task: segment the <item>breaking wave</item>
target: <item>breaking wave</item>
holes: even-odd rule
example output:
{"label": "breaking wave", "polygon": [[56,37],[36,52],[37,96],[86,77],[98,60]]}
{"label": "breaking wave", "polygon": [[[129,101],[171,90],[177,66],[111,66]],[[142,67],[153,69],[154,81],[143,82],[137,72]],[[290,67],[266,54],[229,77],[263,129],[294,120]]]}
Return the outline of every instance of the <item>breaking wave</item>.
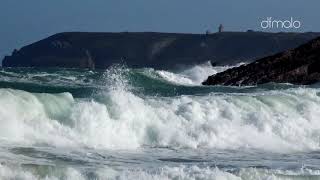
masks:
{"label": "breaking wave", "polygon": [[250,93],[217,93],[213,92],[203,95],[183,95],[168,97],[141,95],[132,92],[132,88],[123,77],[127,72],[120,68],[106,71],[106,89],[98,92],[95,96],[86,98],[74,98],[72,94],[68,93],[51,94],[47,93],[32,93],[20,90],[6,89],[0,89],[0,106],[5,108],[0,108],[0,136],[3,142],[18,143],[31,145],[36,144],[42,144],[61,147],[67,146],[96,148],[101,149],[136,149],[144,146],[155,147],[193,148],[237,149],[242,148],[284,152],[291,151],[307,151],[320,149],[320,125],[318,119],[320,115],[320,103],[319,90],[310,88],[291,88],[284,90],[263,90]]}
{"label": "breaking wave", "polygon": [[295,171],[283,170],[266,170],[251,168],[236,170],[231,170],[225,171],[215,167],[211,168],[201,168],[197,166],[185,167],[187,166],[170,167],[166,166],[162,168],[148,171],[140,169],[120,171],[110,168],[99,169],[93,172],[84,172],[80,170],[77,170],[71,167],[67,168],[61,168],[61,169],[50,167],[38,169],[26,168],[19,167],[21,168],[0,165],[0,177],[6,179],[40,180],[43,179],[47,180],[66,179],[70,179],[83,180],[87,179],[92,180],[100,179],[121,180],[128,180],[132,179],[147,180],[153,179],[158,180],[172,180],[176,179],[187,180],[255,180],[259,179],[264,180],[316,180],[320,178],[320,174],[319,170],[303,169]]}
{"label": "breaking wave", "polygon": [[172,72],[160,70],[156,71],[157,74],[166,80],[173,83],[185,85],[199,85],[204,81],[205,81],[207,77],[212,75],[226,70],[230,68],[239,66],[244,64],[245,63],[240,63],[234,66],[218,66],[212,67],[210,60],[209,62],[191,67],[184,70],[179,71],[175,72]]}
{"label": "breaking wave", "polygon": [[200,86],[201,82],[209,75],[217,73],[231,67],[212,67],[209,63],[174,72],[149,69],[129,69],[120,65],[114,66],[105,71],[91,71],[62,69],[54,70],[18,69],[3,69],[0,74],[0,179],[20,179],[24,180],[43,179],[49,180],[66,179],[112,179],[122,180],[131,179],[151,179],[166,180],[170,179],[193,180],[297,180],[320,179],[319,165],[320,135],[320,89],[316,86],[296,86],[288,84],[271,84],[248,87]]}

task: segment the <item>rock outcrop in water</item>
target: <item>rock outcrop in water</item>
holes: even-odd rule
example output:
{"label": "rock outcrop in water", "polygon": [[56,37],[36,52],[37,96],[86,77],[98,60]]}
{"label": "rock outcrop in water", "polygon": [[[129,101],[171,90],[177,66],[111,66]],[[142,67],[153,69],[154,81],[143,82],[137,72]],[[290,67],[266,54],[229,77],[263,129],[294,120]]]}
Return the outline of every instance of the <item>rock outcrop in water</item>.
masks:
{"label": "rock outcrop in water", "polygon": [[253,85],[266,83],[271,82],[281,83],[304,84],[311,84],[320,81],[320,38],[317,38],[295,49],[286,51],[272,56],[266,57],[250,64],[227,70],[223,72],[209,77],[203,84],[206,85]]}
{"label": "rock outcrop in water", "polygon": [[252,32],[225,32],[205,35],[197,34],[150,33],[93,33],[71,32],[69,33],[60,33],[14,51],[11,56],[6,56],[3,61],[3,67],[56,67],[79,68],[106,68],[115,63],[124,63],[133,68],[150,67],[158,69],[171,69],[178,65],[192,65],[201,63],[210,60],[215,64],[220,65],[233,64],[246,61],[251,62],[256,59],[292,48],[296,47],[320,35],[319,33],[274,33]]}

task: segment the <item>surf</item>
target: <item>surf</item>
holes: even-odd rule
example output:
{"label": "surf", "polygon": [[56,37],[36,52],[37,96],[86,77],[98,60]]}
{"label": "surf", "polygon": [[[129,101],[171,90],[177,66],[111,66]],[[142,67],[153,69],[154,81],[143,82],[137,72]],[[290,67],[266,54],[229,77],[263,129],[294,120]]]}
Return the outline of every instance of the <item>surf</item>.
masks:
{"label": "surf", "polygon": [[74,97],[71,93],[34,93],[21,90],[5,89],[0,89],[0,105],[9,108],[0,112],[0,121],[5,125],[1,127],[1,136],[4,141],[11,143],[18,143],[30,145],[39,144],[51,145],[59,147],[87,147],[97,149],[135,149],[143,147],[166,147],[199,149],[203,148],[222,149],[257,149],[280,152],[303,151],[314,151],[319,150],[320,125],[316,122],[319,115],[320,106],[319,89],[296,87],[274,90],[266,90],[257,88],[243,92],[219,92],[211,91],[203,94],[164,96],[151,96],[135,92],[139,86],[133,86],[134,79],[132,73],[138,73],[124,68],[114,68],[104,72],[105,82],[105,88],[98,90],[93,94],[83,98]]}
{"label": "surf", "polygon": [[208,63],[169,71],[163,71],[150,68],[130,69],[123,65],[116,65],[106,70],[88,71],[73,69],[2,69],[0,77],[0,125],[0,179],[152,179],[253,179],[272,179],[289,180],[319,179],[318,157],[320,148],[320,127],[318,120],[320,109],[320,89],[316,86],[297,86],[289,84],[270,84],[246,87],[202,86],[201,83],[208,74],[216,73],[232,67],[226,66],[213,67]]}

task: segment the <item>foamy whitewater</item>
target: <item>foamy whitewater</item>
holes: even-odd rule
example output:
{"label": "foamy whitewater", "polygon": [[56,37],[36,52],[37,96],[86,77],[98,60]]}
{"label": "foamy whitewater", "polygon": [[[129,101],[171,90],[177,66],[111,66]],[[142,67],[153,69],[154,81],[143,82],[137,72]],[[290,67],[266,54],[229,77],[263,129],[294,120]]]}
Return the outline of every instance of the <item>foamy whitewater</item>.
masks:
{"label": "foamy whitewater", "polygon": [[106,70],[94,71],[70,69],[47,69],[17,68],[1,69],[0,74],[0,179],[17,179],[22,180],[45,179],[49,180],[68,179],[108,179],[123,180],[127,179],[222,180],[281,180],[320,179],[320,89],[318,85],[310,86],[296,86],[288,84],[270,84],[248,87],[203,86],[201,84],[208,76],[233,67],[212,67],[209,62],[201,65],[170,71],[148,69],[130,69],[120,65],[116,65]]}

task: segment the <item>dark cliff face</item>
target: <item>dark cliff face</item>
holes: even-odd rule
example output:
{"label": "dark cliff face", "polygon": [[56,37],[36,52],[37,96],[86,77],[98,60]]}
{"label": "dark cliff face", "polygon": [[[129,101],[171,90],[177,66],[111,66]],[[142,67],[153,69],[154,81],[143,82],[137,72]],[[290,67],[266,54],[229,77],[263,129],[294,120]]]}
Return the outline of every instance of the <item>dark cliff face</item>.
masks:
{"label": "dark cliff face", "polygon": [[281,83],[304,84],[311,84],[320,81],[320,38],[317,38],[295,49],[286,51],[272,56],[267,57],[247,65],[244,65],[236,68],[230,69],[226,71],[209,77],[203,84],[206,85],[253,85],[266,83],[271,82]]}
{"label": "dark cliff face", "polygon": [[60,33],[22,48],[18,51],[14,51],[12,55],[4,57],[3,64],[4,67],[62,67],[85,68],[106,68],[115,63],[124,63],[130,67],[138,68],[145,67],[150,67],[158,69],[171,69],[178,65],[187,65],[198,64],[210,60],[219,65],[232,64],[240,62],[251,62],[256,59],[292,48],[304,43],[320,35],[317,33],[273,33],[251,32],[231,32],[217,33],[208,35],[192,34],[150,33],[88,33],[74,32],[72,33]]}

